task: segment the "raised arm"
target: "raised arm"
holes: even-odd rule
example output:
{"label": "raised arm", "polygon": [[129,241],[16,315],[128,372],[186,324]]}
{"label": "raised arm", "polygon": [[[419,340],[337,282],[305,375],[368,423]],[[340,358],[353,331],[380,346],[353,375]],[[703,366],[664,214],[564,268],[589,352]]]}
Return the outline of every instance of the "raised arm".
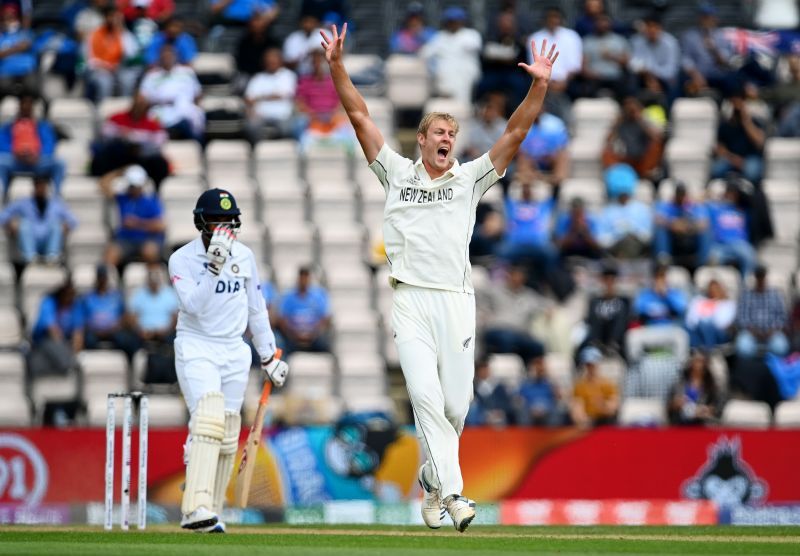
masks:
{"label": "raised arm", "polygon": [[370,117],[366,103],[361,95],[353,84],[343,64],[343,46],[347,31],[347,22],[342,28],[341,36],[338,32],[336,25],[331,26],[331,38],[324,31],[320,31],[326,58],[329,64],[333,81],[339,98],[356,133],[358,140],[369,163],[375,160],[384,143],[384,139],[381,133]]}
{"label": "raised arm", "polygon": [[554,43],[546,55],[547,40],[543,40],[540,53],[536,53],[535,41],[531,41],[533,64],[518,63],[532,78],[533,82],[525,98],[511,116],[503,134],[489,151],[490,158],[496,170],[501,176],[515,156],[521,144],[527,135],[536,117],[540,111],[546,94],[553,65],[557,59],[559,54]]}

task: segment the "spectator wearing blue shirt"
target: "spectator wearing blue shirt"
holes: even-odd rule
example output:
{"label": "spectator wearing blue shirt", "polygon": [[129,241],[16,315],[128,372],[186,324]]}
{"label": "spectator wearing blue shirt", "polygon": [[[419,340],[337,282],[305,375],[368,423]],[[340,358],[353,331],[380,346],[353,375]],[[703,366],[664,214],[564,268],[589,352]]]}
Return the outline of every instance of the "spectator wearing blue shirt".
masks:
{"label": "spectator wearing blue shirt", "polygon": [[465,421],[465,426],[480,426],[489,425],[499,427],[515,423],[516,419],[514,403],[514,397],[503,383],[492,376],[488,363],[484,360],[477,363],[473,385],[474,393]]}
{"label": "spectator wearing blue shirt", "polygon": [[253,18],[264,20],[265,26],[272,22],[277,16],[278,11],[278,7],[275,0],[211,0],[211,10],[212,14],[225,25],[233,25],[244,26]]}
{"label": "spectator wearing blue shirt", "polygon": [[674,323],[682,319],[687,309],[688,301],[683,291],[675,288],[668,287],[666,278],[667,266],[660,265],[655,269],[652,286],[641,290],[635,300],[634,309],[642,324],[646,325]]}
{"label": "spectator wearing blue shirt", "polygon": [[148,350],[159,344],[170,344],[175,334],[178,311],[178,299],[172,287],[166,283],[164,270],[159,263],[150,263],[148,268],[146,285],[135,290],[131,296],[129,304],[129,312],[133,328],[141,341],[146,343]]}
{"label": "spectator wearing blue shirt", "polygon": [[545,112],[540,112],[521,146],[517,159],[516,178],[523,182],[544,181],[554,186],[558,186],[568,175],[569,169],[569,158],[567,148],[569,141],[569,136],[567,128],[563,120],[552,114]]}
{"label": "spectator wearing blue shirt", "polygon": [[114,233],[114,239],[121,249],[121,266],[135,260],[143,260],[149,262],[160,259],[160,252],[164,242],[165,225],[162,206],[157,196],[146,190],[148,183],[148,177],[142,166],[134,165],[108,174],[101,179],[99,184],[103,194],[117,204],[119,226]]}
{"label": "spectator wearing blue shirt", "polygon": [[711,237],[709,230],[708,214],[705,206],[690,199],[685,185],[680,182],[676,187],[673,201],[659,203],[656,208],[655,221],[654,248],[657,260],[664,264],[669,264],[674,260],[676,264],[692,269],[705,264],[708,257]]}
{"label": "spectator wearing blue shirt", "polygon": [[558,261],[558,253],[551,240],[556,202],[549,191],[545,191],[546,186],[536,186],[536,192],[530,182],[523,182],[521,186],[521,195],[519,199],[513,199],[509,194],[505,199],[506,234],[499,253],[500,257],[514,265],[532,263],[542,268],[547,275]]}
{"label": "spectator wearing blue shirt", "polygon": [[16,119],[0,127],[0,184],[2,182],[4,201],[7,197],[12,177],[18,173],[51,174],[56,193],[60,193],[66,169],[64,162],[55,156],[57,137],[54,127],[48,122],[34,118],[34,95],[24,94],[19,97],[19,111]]}
{"label": "spectator wearing blue shirt", "polygon": [[33,377],[49,375],[66,375],[75,368],[75,354],[83,348],[83,312],[76,298],[76,292],[72,282],[68,280],[42,299],[37,319],[32,332],[33,344],[29,361],[29,368]]}
{"label": "spectator wearing blue shirt", "polygon": [[632,167],[626,164],[616,164],[606,170],[604,176],[610,201],[604,208],[600,216],[598,239],[600,245],[616,257],[629,259],[643,256],[649,252],[653,231],[653,216],[651,207],[632,198],[637,184],[638,176]]}
{"label": "spectator wearing blue shirt", "polygon": [[322,287],[311,285],[311,273],[309,268],[301,267],[298,273],[297,286],[284,294],[281,303],[279,322],[279,329],[284,338],[285,344],[284,350],[287,354],[296,351],[325,352],[330,351],[330,341],[328,336],[331,320],[331,312],[327,293]]}
{"label": "spectator wearing blue shirt", "polygon": [[744,276],[752,272],[756,265],[756,252],[749,240],[747,212],[739,205],[740,192],[737,184],[732,182],[727,185],[725,194],[722,200],[708,203],[708,208],[712,238],[709,254],[709,261],[718,264],[736,264]]}
{"label": "spectator wearing blue shirt", "polygon": [[122,292],[118,289],[112,288],[109,280],[108,267],[104,265],[99,265],[96,270],[96,280],[94,289],[82,297],[81,301],[83,313],[85,349],[106,349],[110,347],[124,351],[130,362],[139,347],[139,343],[136,337],[127,329],[125,319],[125,305]]}
{"label": "spectator wearing blue shirt", "polygon": [[564,425],[568,414],[562,404],[562,395],[559,389],[548,375],[545,357],[537,357],[531,361],[528,367],[528,375],[521,385],[518,394],[521,404],[521,413],[520,424],[555,426]]}
{"label": "spectator wearing blue shirt", "polygon": [[33,47],[33,36],[30,30],[23,28],[20,21],[19,8],[14,4],[5,3],[0,10],[2,17],[2,33],[0,33],[0,99],[7,95],[18,94],[23,91],[32,93],[38,91],[37,60]]}
{"label": "spectator wearing blue shirt", "polygon": [[58,263],[63,256],[64,236],[77,226],[77,221],[64,201],[59,197],[50,196],[50,177],[46,175],[36,175],[34,179],[34,192],[32,197],[18,200],[8,205],[0,214],[0,225],[5,227],[10,235],[16,238],[22,262],[28,264],[38,257],[49,263]]}
{"label": "spectator wearing blue shirt", "polygon": [[146,65],[150,66],[158,63],[161,50],[165,44],[172,44],[174,48],[178,63],[185,65],[191,64],[197,54],[197,46],[193,37],[184,31],[184,25],[182,20],[177,16],[171,16],[163,23],[163,30],[155,35],[150,42],[144,55],[144,61]]}
{"label": "spectator wearing blue shirt", "polygon": [[602,254],[602,249],[597,240],[597,235],[599,230],[597,220],[587,212],[583,198],[577,197],[570,200],[570,211],[561,213],[558,217],[554,233],[554,242],[559,250],[562,257],[576,256],[590,258],[599,258]]}

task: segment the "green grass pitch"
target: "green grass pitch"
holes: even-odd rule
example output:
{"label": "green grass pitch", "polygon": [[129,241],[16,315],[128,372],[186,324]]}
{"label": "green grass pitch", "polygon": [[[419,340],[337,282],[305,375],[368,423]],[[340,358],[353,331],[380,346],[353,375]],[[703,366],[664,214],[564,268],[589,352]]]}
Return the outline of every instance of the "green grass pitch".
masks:
{"label": "green grass pitch", "polygon": [[800,554],[800,527],[546,527],[474,526],[462,535],[447,527],[435,532],[420,527],[354,526],[271,526],[231,527],[228,535],[205,535],[182,532],[177,527],[157,526],[142,532],[107,532],[91,527],[68,527],[0,526],[0,554],[56,556],[60,555],[163,556],[180,555],[203,556],[208,555],[241,556],[258,554],[304,556],[413,556],[531,554],[575,555],[580,554],[680,554],[684,556],[712,554],[739,555],[767,555]]}

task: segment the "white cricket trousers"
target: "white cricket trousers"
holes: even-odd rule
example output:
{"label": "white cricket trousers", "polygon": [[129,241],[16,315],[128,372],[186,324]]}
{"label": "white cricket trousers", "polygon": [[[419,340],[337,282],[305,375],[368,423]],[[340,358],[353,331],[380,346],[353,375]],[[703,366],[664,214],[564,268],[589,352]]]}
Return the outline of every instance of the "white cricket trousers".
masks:
{"label": "white cricket trousers", "polygon": [[459,462],[459,439],[473,394],[475,327],[475,302],[473,294],[423,288],[400,283],[396,287],[393,297],[393,324],[395,341],[414,414],[417,434],[428,458],[426,476],[433,486],[439,488],[442,497],[462,493],[463,483]]}

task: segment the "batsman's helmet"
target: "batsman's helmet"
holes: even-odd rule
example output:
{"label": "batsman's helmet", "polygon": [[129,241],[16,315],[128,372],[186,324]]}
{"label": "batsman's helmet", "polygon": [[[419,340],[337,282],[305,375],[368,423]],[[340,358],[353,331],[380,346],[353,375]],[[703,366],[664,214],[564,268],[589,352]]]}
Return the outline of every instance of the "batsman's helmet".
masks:
{"label": "batsman's helmet", "polygon": [[[240,217],[241,213],[232,194],[225,190],[216,188],[207,190],[198,198],[194,212],[193,210],[195,227],[200,231],[207,234],[212,233],[208,225],[223,222],[232,225],[235,231],[241,226]],[[219,217],[230,217],[222,219]]]}

